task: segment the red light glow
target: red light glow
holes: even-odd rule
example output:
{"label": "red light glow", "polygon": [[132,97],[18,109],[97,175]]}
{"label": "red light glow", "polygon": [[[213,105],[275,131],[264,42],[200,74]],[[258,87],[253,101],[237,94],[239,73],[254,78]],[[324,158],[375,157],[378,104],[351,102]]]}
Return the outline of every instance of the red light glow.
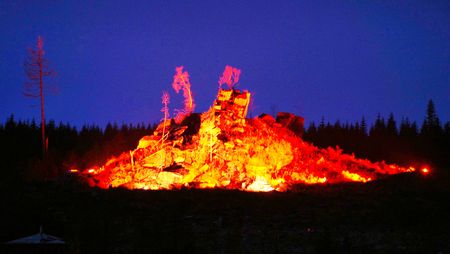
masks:
{"label": "red light glow", "polygon": [[421,173],[425,175],[429,174],[430,172],[430,170],[426,167],[425,167],[421,169]]}

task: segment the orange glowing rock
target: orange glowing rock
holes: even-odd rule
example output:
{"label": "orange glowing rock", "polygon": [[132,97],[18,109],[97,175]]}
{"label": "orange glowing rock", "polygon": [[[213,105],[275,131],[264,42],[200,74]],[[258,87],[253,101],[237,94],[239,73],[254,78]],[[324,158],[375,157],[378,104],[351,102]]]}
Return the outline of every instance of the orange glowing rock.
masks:
{"label": "orange glowing rock", "polygon": [[246,187],[244,186],[242,187],[248,191],[261,192],[266,192],[275,190],[268,181],[264,178],[260,176],[257,176],[253,182],[248,186]]}
{"label": "orange glowing rock", "polygon": [[352,181],[361,182],[366,182],[371,180],[371,178],[367,178],[363,177],[356,173],[352,173],[346,170],[343,170],[342,173],[343,176],[348,179]]}
{"label": "orange glowing rock", "polygon": [[[246,118],[251,96],[248,91],[242,91],[231,89],[220,89],[213,105],[207,112],[200,114],[191,113],[178,123],[166,118],[152,135],[143,137],[136,149],[111,159],[92,173],[87,171],[94,185],[106,188],[122,186],[133,189],[173,189],[185,187],[192,188],[216,188],[239,189],[250,191],[260,191],[285,190],[295,184],[324,184],[348,181],[367,182],[385,175],[413,171],[412,168],[406,168],[395,165],[388,165],[383,162],[373,162],[343,153],[339,148],[320,149],[302,140],[303,118],[285,112],[275,119],[266,115],[251,119]],[[229,69],[222,82],[228,84],[238,80],[238,75]],[[178,77],[180,83],[185,82],[184,77]],[[184,75],[181,69],[177,70],[178,74]]]}

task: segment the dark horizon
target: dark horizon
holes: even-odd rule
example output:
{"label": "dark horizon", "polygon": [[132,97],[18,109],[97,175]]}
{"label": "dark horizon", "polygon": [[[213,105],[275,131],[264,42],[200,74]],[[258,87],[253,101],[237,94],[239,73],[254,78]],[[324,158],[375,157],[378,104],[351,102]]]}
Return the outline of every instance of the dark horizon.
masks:
{"label": "dark horizon", "polygon": [[332,123],[339,119],[342,123],[360,121],[364,115],[369,125],[373,123],[378,113],[387,118],[392,112],[398,122],[405,116],[420,126],[423,121],[428,100],[433,100],[442,123],[450,120],[450,15],[450,3],[446,1],[394,3],[304,2],[288,1],[277,3],[266,1],[251,2],[225,1],[179,3],[175,1],[153,2],[137,2],[132,6],[123,2],[60,2],[46,1],[38,3],[19,1],[0,3],[0,29],[3,40],[0,41],[0,121],[4,121],[13,113],[17,119],[39,119],[38,102],[23,97],[22,90],[25,79],[23,65],[28,47],[34,46],[38,35],[43,35],[46,55],[59,76],[55,81],[61,94],[46,96],[46,118],[80,127],[85,123],[105,126],[107,122],[128,123],[155,123],[162,119],[160,98],[163,90],[169,91],[171,98],[170,110],[180,109],[183,98],[170,88],[176,67],[183,65],[190,74],[196,107],[195,112],[204,112],[210,107],[217,93],[217,82],[225,66],[231,65],[242,70],[239,88],[249,90],[254,96],[253,116],[276,111],[290,112],[304,117],[307,124],[312,121],[319,123],[322,117]]}
{"label": "dark horizon", "polygon": [[[97,127],[104,131],[108,124],[120,128],[125,125],[130,126],[137,127],[141,126],[147,128],[157,126],[161,121],[149,122],[137,122],[133,123],[125,122],[109,121],[102,125],[94,122],[90,123],[85,123],[78,125],[68,122],[58,121],[54,119],[46,119],[46,125],[48,125],[52,122],[57,126],[62,124],[68,126],[76,128],[79,132],[84,127]],[[317,121],[306,121],[304,126],[305,130],[312,126],[313,123],[316,128],[322,124],[327,125],[332,125],[339,124],[343,129],[347,125],[350,127],[360,126],[362,122],[362,118],[351,122],[349,121],[341,121],[339,118],[333,121],[323,118]],[[419,134],[426,120],[427,115],[425,113],[422,121],[415,121],[408,118],[401,117],[400,119],[395,118],[394,114],[393,114],[396,127],[399,132],[403,121],[408,126],[415,125]],[[29,125],[34,121],[38,128],[40,125],[40,119],[35,117],[24,119],[18,119],[14,114],[10,114],[7,118],[0,120],[0,126],[4,126],[9,121],[13,119],[15,123],[23,123]],[[437,113],[437,117],[440,122],[440,126],[444,131],[450,123],[450,121],[441,118]],[[369,130],[375,126],[377,119],[372,122],[367,121],[367,119],[364,115],[364,119],[366,126],[367,135]],[[376,115],[387,125],[391,114],[386,116],[382,115]],[[257,115],[252,117],[258,117]],[[270,115],[277,117],[271,114]]]}

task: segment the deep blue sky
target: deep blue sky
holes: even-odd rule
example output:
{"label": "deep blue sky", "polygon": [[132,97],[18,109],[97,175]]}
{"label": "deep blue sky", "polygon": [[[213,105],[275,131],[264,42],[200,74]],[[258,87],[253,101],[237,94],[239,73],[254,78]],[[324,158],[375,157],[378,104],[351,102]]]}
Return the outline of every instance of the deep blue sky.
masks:
{"label": "deep blue sky", "polygon": [[264,112],[287,111],[304,116],[307,122],[320,120],[323,115],[326,120],[356,121],[364,115],[371,123],[378,113],[387,117],[391,111],[399,121],[402,115],[422,123],[427,101],[433,98],[441,121],[450,121],[450,1],[228,1],[0,1],[0,118],[2,122],[13,112],[18,119],[39,118],[38,102],[24,97],[21,93],[24,78],[23,65],[27,48],[34,45],[38,35],[43,35],[47,57],[58,74],[57,84],[61,93],[46,98],[47,117],[79,126],[85,122],[103,125],[109,121],[132,123],[157,121],[162,117],[160,97],[163,89],[171,92],[171,110],[181,107],[182,96],[174,93],[170,85],[176,66],[183,65],[189,72],[198,112],[207,110],[216,96],[218,79],[227,64],[242,69],[240,88],[250,90],[254,97],[253,116]]}

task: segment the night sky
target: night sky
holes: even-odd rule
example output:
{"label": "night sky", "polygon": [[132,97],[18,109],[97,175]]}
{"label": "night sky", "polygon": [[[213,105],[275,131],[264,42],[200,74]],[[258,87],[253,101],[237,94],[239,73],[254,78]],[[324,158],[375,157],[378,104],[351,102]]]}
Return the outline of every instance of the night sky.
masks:
{"label": "night sky", "polygon": [[25,79],[23,64],[28,47],[34,46],[38,35],[42,35],[47,57],[58,74],[54,82],[59,88],[59,94],[46,96],[47,118],[80,126],[85,123],[103,126],[108,122],[129,123],[154,123],[161,119],[161,96],[163,89],[171,92],[171,114],[177,108],[181,108],[182,95],[174,93],[171,85],[176,66],[183,65],[190,74],[197,112],[203,112],[209,108],[217,93],[218,80],[227,64],[242,70],[239,88],[251,91],[254,99],[251,111],[253,116],[264,112],[287,111],[303,116],[307,122],[319,122],[322,116],[328,121],[354,122],[364,116],[371,123],[379,113],[386,118],[391,111],[399,122],[402,116],[423,123],[427,101],[433,99],[441,121],[450,121],[450,1],[196,1],[0,1],[0,121],[4,122],[11,113],[21,120],[35,118],[39,121],[39,101],[23,97],[22,90]]}

